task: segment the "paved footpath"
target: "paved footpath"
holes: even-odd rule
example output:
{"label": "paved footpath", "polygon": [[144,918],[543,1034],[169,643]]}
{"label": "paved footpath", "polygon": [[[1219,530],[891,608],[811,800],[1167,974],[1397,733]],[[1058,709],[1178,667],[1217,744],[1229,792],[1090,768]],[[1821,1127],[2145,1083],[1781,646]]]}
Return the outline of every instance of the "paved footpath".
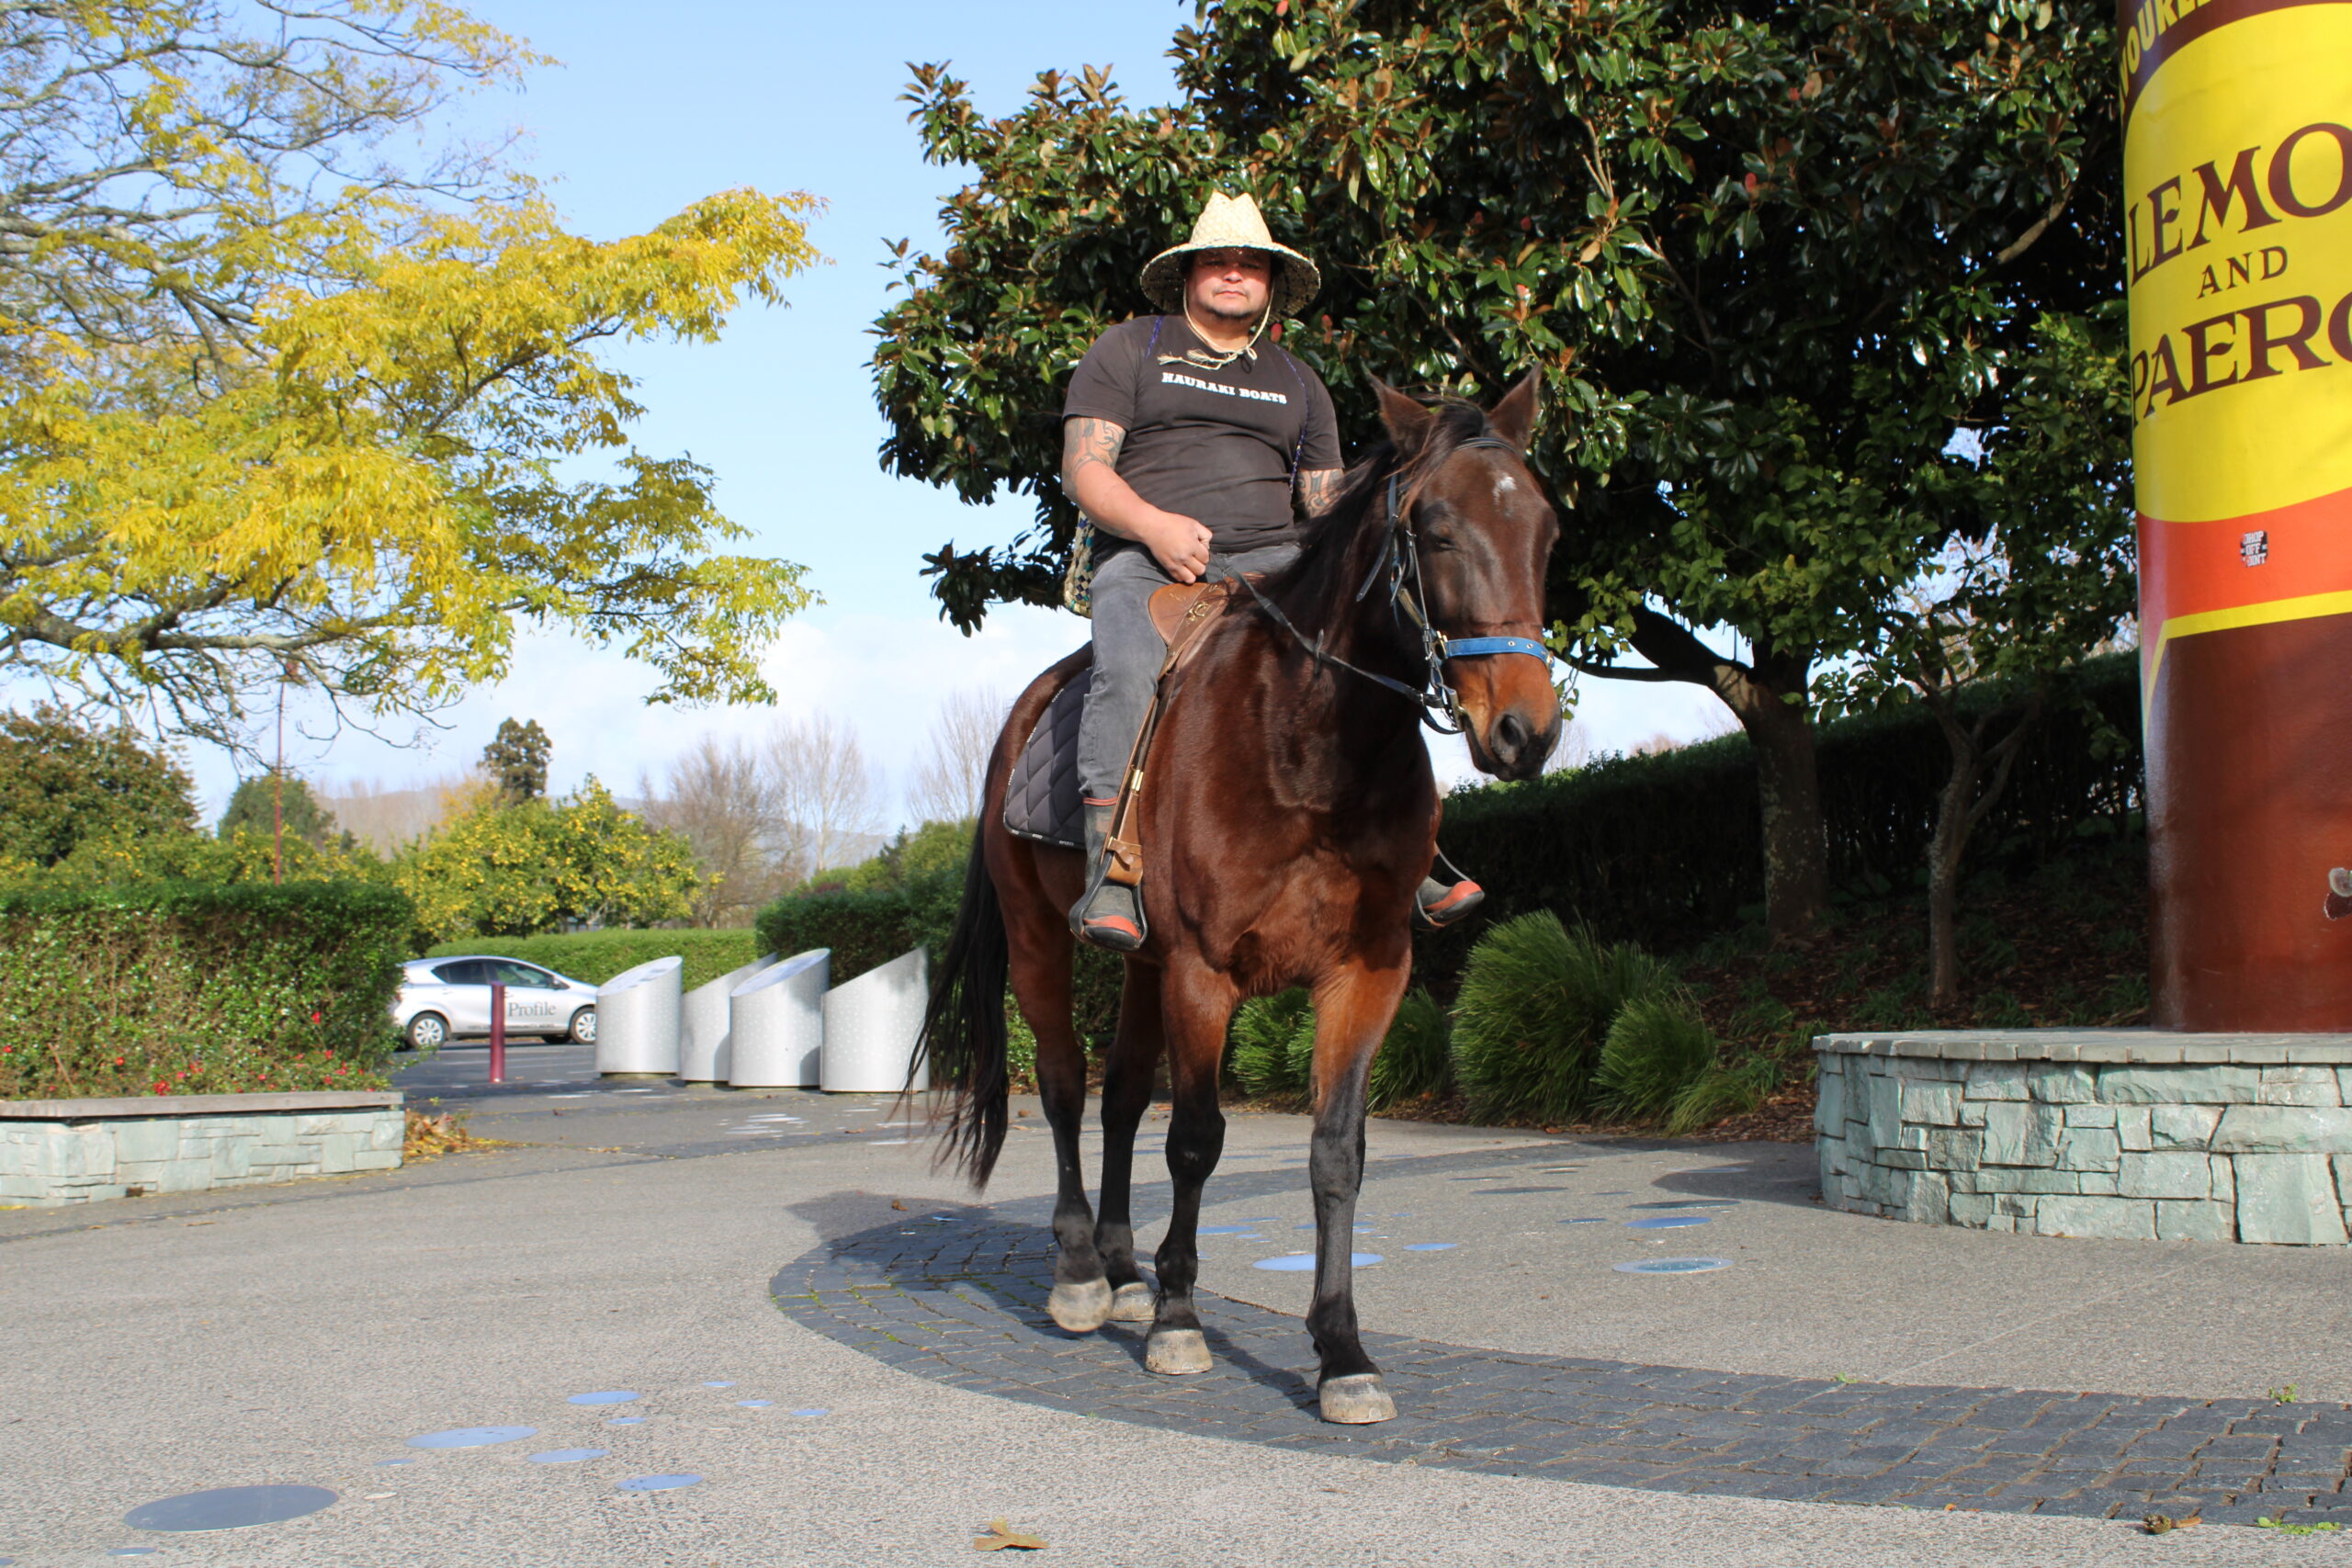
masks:
{"label": "paved footpath", "polygon": [[[1046,1140],[1031,1107],[985,1200],[929,1171],[922,1141],[882,1100],[594,1084],[582,1053],[520,1048],[526,1085],[479,1092],[479,1052],[453,1051],[415,1077],[512,1146],[373,1176],[231,1194],[0,1215],[0,1560],[75,1565],[137,1550],[161,1562],[241,1564],[930,1563],[968,1561],[971,1536],[998,1516],[1052,1542],[1046,1561],[1076,1563],[2281,1563],[2344,1561],[2352,1540],[2251,1528],[2256,1516],[2331,1523],[2352,1452],[2346,1258],[2341,1254],[1981,1235],[1831,1213],[1814,1203],[1805,1149],[1595,1140],[1375,1122],[1363,1222],[1360,1307],[1404,1414],[1380,1428],[1329,1428],[1311,1417],[1305,1277],[1280,1265],[1306,1246],[1303,1121],[1237,1115],[1204,1223],[1214,1371],[1197,1380],[1151,1378],[1131,1328],[1072,1338],[1044,1320]],[[123,1520],[136,1506],[201,1488],[266,1483],[329,1487],[334,1506],[284,1523],[208,1536],[142,1531]],[[490,1447],[417,1449],[412,1437],[478,1426],[531,1429]],[[2196,1501],[2209,1524],[2154,1539],[2109,1515],[2186,1511]],[[1679,1258],[1721,1264],[1679,1275],[1623,1271]],[[673,1490],[623,1490],[645,1476],[695,1476]]]}

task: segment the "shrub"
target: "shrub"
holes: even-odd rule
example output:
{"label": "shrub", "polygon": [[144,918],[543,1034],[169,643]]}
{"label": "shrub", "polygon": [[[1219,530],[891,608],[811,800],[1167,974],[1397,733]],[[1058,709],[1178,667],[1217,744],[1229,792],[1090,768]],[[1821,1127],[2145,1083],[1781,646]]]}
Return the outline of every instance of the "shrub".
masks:
{"label": "shrub", "polygon": [[1593,1076],[1605,1108],[1616,1114],[1639,1121],[1665,1117],[1679,1102],[1679,1097],[1715,1064],[1719,1044],[1689,995],[1678,988],[1665,988],[1627,1000],[1611,1023]]}
{"label": "shrub", "polygon": [[1368,1108],[1376,1111],[1397,1102],[1442,1090],[1447,1080],[1449,1035],[1446,1015],[1427,988],[1415,987],[1403,998],[1370,1070],[1367,1099]]}
{"label": "shrub", "polygon": [[51,887],[0,889],[0,1099],[32,1099],[383,1087],[380,1069],[399,1043],[390,1013],[414,910],[398,892],[364,883],[320,882],[223,886],[162,883],[96,888]]}
{"label": "shrub", "polygon": [[[1763,894],[1760,810],[1752,748],[1743,735],[1647,756],[1615,756],[1527,783],[1463,786],[1447,798],[1441,834],[1444,852],[1482,882],[1493,920],[1544,908],[1593,925],[1602,936],[1676,951],[1760,914]],[[2076,689],[2098,717],[2062,702],[2039,725],[2018,759],[2008,785],[1971,841],[1973,864],[2030,867],[2088,836],[2120,836],[2141,807],[2141,728],[2136,656],[2127,653],[2085,665]],[[1950,755],[1935,719],[1922,707],[1902,707],[1821,725],[1815,732],[1831,876],[1841,896],[1870,896],[1922,879],[1940,790],[1949,777]],[[1444,983],[1461,970],[1481,921],[1416,941],[1418,974]],[[1971,716],[2009,700],[2013,694],[1990,682],[1968,690],[1961,706]]]}
{"label": "shrub", "polygon": [[1308,993],[1302,988],[1292,988],[1273,995],[1246,999],[1237,1010],[1230,1027],[1231,1073],[1246,1092],[1255,1096],[1296,1092],[1310,1085],[1315,1019]]}
{"label": "shrub", "polygon": [[1712,1126],[1729,1117],[1753,1111],[1762,1104],[1777,1082],[1779,1066],[1770,1057],[1753,1055],[1733,1066],[1714,1061],[1677,1097],[1667,1119],[1666,1131],[1672,1135],[1682,1135]]}
{"label": "shrub", "polygon": [[503,955],[548,968],[596,987],[639,964],[672,955],[683,957],[682,986],[689,990],[752,962],[756,956],[777,950],[760,946],[750,930],[612,930],[518,938],[465,938],[435,945],[427,954],[435,957],[459,953]]}
{"label": "shrub", "polygon": [[1629,944],[1601,944],[1588,927],[1566,928],[1546,909],[1524,915],[1491,929],[1472,952],[1464,971],[1453,1032],[1452,1064],[1474,1115],[1530,1117],[1545,1122],[1574,1121],[1590,1108],[1593,1072],[1602,1041],[1623,1005],[1670,984],[1664,964]]}

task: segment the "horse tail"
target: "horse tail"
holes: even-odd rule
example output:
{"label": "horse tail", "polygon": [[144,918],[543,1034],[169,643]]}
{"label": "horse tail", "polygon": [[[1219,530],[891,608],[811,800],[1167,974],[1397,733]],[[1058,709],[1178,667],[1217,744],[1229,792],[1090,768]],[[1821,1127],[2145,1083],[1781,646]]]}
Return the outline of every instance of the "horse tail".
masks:
{"label": "horse tail", "polygon": [[931,1063],[934,1086],[953,1091],[936,1163],[959,1168],[977,1188],[985,1186],[999,1157],[1006,1133],[1009,1088],[1008,1033],[1004,1009],[1010,945],[1002,908],[986,858],[986,830],[976,830],[958,914],[928,1002],[915,1055],[916,1066]]}

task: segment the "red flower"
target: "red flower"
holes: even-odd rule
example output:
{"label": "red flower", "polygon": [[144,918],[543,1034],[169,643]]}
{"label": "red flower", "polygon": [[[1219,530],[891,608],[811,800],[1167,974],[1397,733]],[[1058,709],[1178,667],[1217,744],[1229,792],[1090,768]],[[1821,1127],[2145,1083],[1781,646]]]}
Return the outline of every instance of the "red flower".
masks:
{"label": "red flower", "polygon": [[166,1092],[168,1087],[166,1083],[158,1080],[153,1086],[153,1092],[157,1094],[163,1094]]}
{"label": "red flower", "polygon": [[311,1021],[315,1025],[322,1022],[322,1012],[314,1010],[311,1016]]}

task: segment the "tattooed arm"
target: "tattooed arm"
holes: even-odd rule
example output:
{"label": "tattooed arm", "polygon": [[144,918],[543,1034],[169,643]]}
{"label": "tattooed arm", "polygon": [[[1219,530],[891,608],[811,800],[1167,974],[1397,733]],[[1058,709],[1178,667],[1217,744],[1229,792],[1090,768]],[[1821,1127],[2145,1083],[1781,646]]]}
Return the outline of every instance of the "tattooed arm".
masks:
{"label": "tattooed arm", "polygon": [[1211,532],[1197,520],[1158,508],[1140,497],[1116,471],[1116,463],[1127,432],[1122,426],[1100,418],[1076,417],[1066,420],[1061,474],[1063,491],[1097,527],[1118,536],[1144,544],[1171,578],[1180,582],[1195,581],[1206,568]]}
{"label": "tattooed arm", "polygon": [[1341,490],[1345,471],[1340,468],[1301,469],[1297,476],[1297,508],[1304,516],[1311,518],[1322,513],[1338,499]]}

